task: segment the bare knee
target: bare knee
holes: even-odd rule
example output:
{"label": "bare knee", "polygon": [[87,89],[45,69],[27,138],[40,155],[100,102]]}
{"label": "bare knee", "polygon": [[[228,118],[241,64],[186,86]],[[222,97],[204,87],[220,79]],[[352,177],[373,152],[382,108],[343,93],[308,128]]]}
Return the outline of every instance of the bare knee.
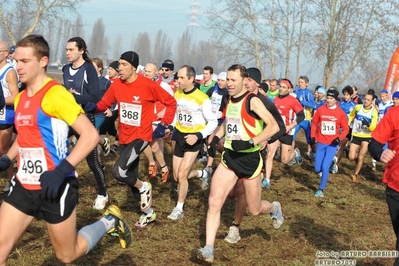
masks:
{"label": "bare knee", "polygon": [[73,257],[69,254],[67,254],[62,251],[56,251],[55,254],[57,258],[57,259],[66,264],[70,264],[71,263],[75,260],[76,260],[76,258],[74,255]]}
{"label": "bare knee", "polygon": [[261,212],[260,208],[258,208],[248,207],[248,212],[253,216],[258,216]]}

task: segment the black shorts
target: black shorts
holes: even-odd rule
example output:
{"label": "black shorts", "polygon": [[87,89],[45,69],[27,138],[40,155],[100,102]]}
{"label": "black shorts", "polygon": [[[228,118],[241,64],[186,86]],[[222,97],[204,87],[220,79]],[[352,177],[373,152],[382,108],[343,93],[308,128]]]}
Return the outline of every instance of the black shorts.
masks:
{"label": "black shorts", "polygon": [[65,178],[65,180],[60,188],[59,192],[60,198],[53,202],[43,200],[40,196],[41,190],[26,190],[14,176],[12,179],[12,186],[9,193],[4,200],[11,205],[20,211],[39,220],[44,219],[47,223],[54,224],[62,222],[68,218],[76,207],[78,203],[79,193],[78,191],[79,185],[78,181],[76,177]]}
{"label": "black shorts", "polygon": [[191,134],[196,134],[194,133],[182,133],[177,130],[175,130],[173,137],[176,142],[173,155],[174,155],[181,158],[184,157],[184,153],[187,152],[199,152],[201,149],[205,140],[206,139],[199,140],[193,145],[188,145],[184,137],[185,136]]}
{"label": "black shorts", "polygon": [[236,152],[228,149],[224,149],[226,150],[222,153],[221,163],[227,168],[233,171],[239,179],[245,178],[251,179],[257,177],[261,172],[263,165],[263,160],[261,156],[259,151],[248,153],[242,153]]}
{"label": "black shorts", "polygon": [[293,139],[293,135],[286,134],[284,135],[279,139],[282,144],[287,145],[292,145]]}
{"label": "black shorts", "polygon": [[349,131],[345,138],[348,138],[346,139],[351,140],[352,136],[352,128],[349,128]]}
{"label": "black shorts", "polygon": [[368,142],[368,144],[371,140],[371,137],[363,138],[365,137],[360,137],[352,136],[351,143],[355,144],[360,146],[362,142]]}
{"label": "black shorts", "polygon": [[4,130],[9,128],[13,126],[15,124],[0,124],[0,130]]}

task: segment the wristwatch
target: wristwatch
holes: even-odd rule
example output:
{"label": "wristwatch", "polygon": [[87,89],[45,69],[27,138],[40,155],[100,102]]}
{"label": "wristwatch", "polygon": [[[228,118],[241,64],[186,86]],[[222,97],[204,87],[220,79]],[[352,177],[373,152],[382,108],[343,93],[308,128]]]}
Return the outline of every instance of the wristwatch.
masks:
{"label": "wristwatch", "polygon": [[249,143],[250,144],[253,146],[254,146],[254,142],[253,139],[251,139],[248,141]]}

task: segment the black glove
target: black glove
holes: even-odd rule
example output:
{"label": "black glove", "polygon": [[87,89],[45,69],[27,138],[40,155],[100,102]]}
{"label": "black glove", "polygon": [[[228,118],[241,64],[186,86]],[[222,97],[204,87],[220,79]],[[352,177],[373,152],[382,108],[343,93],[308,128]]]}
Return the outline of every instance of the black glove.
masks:
{"label": "black glove", "polygon": [[54,200],[57,198],[60,186],[61,186],[66,176],[72,173],[75,169],[65,158],[55,169],[50,171],[46,171],[42,173],[39,179],[42,188],[41,193],[41,197],[44,199]]}
{"label": "black glove", "polygon": [[247,141],[241,140],[232,140],[232,142],[231,142],[233,150],[238,151],[246,150],[254,147],[254,145],[252,139]]}
{"label": "black glove", "polygon": [[364,126],[369,127],[370,125],[371,124],[367,121],[368,120],[364,118],[362,121],[362,126]]}
{"label": "black glove", "polygon": [[215,157],[216,151],[216,147],[220,139],[218,138],[220,137],[215,136],[214,137],[208,147],[208,155],[213,158]]}
{"label": "black glove", "polygon": [[96,104],[92,102],[88,102],[88,104],[87,102],[84,109],[86,113],[96,113],[97,109],[97,105]]}
{"label": "black glove", "polygon": [[4,155],[0,157],[0,171],[4,171],[5,170],[11,165],[11,161],[9,157],[5,154]]}
{"label": "black glove", "polygon": [[158,123],[157,127],[154,129],[156,130],[154,130],[152,135],[153,139],[160,138],[161,138],[165,136],[165,132],[166,128],[164,124],[160,123]]}
{"label": "black glove", "polygon": [[336,138],[333,140],[332,139],[331,145],[339,145],[340,141],[340,138],[338,137]]}
{"label": "black glove", "polygon": [[309,143],[307,144],[311,145],[314,145],[316,142],[315,138],[313,138],[315,137],[311,138]]}

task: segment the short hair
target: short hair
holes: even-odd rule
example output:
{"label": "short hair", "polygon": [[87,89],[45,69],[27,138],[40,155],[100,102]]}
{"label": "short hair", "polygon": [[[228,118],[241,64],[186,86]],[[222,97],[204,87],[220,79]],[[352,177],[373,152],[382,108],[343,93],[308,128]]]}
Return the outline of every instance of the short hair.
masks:
{"label": "short hair", "polygon": [[348,93],[349,95],[353,95],[353,90],[352,86],[349,85],[345,86],[342,90],[342,94]]}
{"label": "short hair", "polygon": [[208,70],[210,73],[211,74],[215,73],[214,72],[213,68],[210,66],[206,66],[202,69],[204,70]]}
{"label": "short hair", "polygon": [[301,79],[305,81],[307,83],[309,83],[309,80],[307,76],[300,76],[299,79]]}
{"label": "short hair", "polygon": [[246,68],[245,67],[245,66],[239,64],[235,64],[231,66],[228,69],[228,71],[234,71],[238,70],[240,71],[240,75],[243,79],[244,78],[248,77],[248,73]]}
{"label": "short hair", "polygon": [[[16,47],[32,47],[34,50],[34,54],[37,58],[39,60],[43,58],[43,57],[47,57],[50,58],[50,49],[48,43],[44,38],[43,36],[39,35],[28,35],[17,42]],[[44,68],[47,69],[47,66]]]}
{"label": "short hair", "polygon": [[89,57],[89,53],[87,49],[87,46],[84,40],[80,37],[73,37],[68,40],[68,44],[70,42],[76,42],[76,44],[78,48],[79,51],[82,50],[84,51],[83,56],[82,54],[84,60],[88,62],[92,62],[91,61]]}
{"label": "short hair", "polygon": [[273,82],[277,83],[278,86],[279,82],[277,79],[272,79],[268,81],[271,82],[269,83]]}
{"label": "short hair", "polygon": [[193,67],[189,65],[184,65],[179,69],[181,69],[185,68],[186,70],[186,75],[188,79],[193,78],[195,82],[196,73],[194,67]]}
{"label": "short hair", "polygon": [[352,86],[353,90],[353,92],[357,92],[358,90],[356,86]]}
{"label": "short hair", "polygon": [[91,60],[93,61],[91,62],[96,64],[99,69],[100,67],[100,73],[102,76],[103,70],[103,60],[102,60],[99,58],[94,58]]}

